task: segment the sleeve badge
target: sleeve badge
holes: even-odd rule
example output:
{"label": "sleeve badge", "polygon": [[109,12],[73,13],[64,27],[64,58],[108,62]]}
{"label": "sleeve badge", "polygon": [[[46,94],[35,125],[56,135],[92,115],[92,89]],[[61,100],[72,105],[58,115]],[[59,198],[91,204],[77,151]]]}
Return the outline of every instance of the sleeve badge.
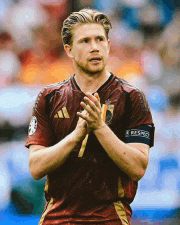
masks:
{"label": "sleeve badge", "polygon": [[37,128],[37,118],[34,116],[33,116],[30,122],[29,126],[29,130],[28,135],[32,135],[36,132]]}

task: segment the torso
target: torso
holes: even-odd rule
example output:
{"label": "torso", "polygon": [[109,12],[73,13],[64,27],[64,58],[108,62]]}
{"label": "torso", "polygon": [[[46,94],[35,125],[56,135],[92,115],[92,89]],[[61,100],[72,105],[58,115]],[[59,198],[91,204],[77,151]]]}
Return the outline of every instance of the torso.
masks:
{"label": "torso", "polygon": [[[125,204],[129,205],[133,201],[137,188],[137,182],[132,181],[123,171],[121,171],[109,157],[102,147],[93,133],[90,133],[83,157],[78,157],[78,154],[81,147],[81,143],[73,150],[68,158],[61,167],[57,168],[55,171],[48,175],[46,190],[47,201],[52,198],[61,202],[60,208],[65,210],[69,207],[79,212],[87,211],[93,207],[97,207],[106,204],[111,204],[115,202],[121,201]],[[46,122],[52,129],[47,133],[48,137],[44,141],[44,146],[53,145],[61,140],[75,129],[78,119],[76,113],[81,110],[80,103],[85,95],[78,86],[73,76],[72,78],[64,82],[48,88],[43,93],[43,99],[40,95],[40,101],[36,104],[36,108],[43,100],[46,105],[44,108],[46,113]],[[106,118],[106,122],[116,135],[123,141],[125,141],[125,132],[128,126],[126,103],[127,103],[127,93],[131,92],[133,88],[112,74],[111,76],[97,91],[101,100],[101,104],[107,104]],[[27,142],[27,146],[29,143],[38,144],[37,137],[33,139],[32,135]],[[147,113],[146,123],[151,123],[151,117]],[[38,115],[38,109],[35,108],[34,115]],[[130,207],[128,206],[128,211],[130,215]]]}

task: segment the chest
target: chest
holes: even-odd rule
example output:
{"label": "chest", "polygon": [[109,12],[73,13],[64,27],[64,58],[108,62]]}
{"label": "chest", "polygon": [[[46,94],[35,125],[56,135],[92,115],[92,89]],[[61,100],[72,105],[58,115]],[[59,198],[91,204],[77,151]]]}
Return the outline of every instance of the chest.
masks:
{"label": "chest", "polygon": [[[78,121],[77,112],[83,110],[80,105],[80,102],[83,101],[84,93],[75,91],[70,93],[63,92],[59,92],[50,100],[49,105],[50,112],[49,117],[55,135],[58,141],[62,139],[74,130]],[[126,96],[121,92],[117,90],[110,92],[105,92],[99,93],[103,114],[104,119],[109,127],[117,134],[124,132],[125,126],[125,108]]]}

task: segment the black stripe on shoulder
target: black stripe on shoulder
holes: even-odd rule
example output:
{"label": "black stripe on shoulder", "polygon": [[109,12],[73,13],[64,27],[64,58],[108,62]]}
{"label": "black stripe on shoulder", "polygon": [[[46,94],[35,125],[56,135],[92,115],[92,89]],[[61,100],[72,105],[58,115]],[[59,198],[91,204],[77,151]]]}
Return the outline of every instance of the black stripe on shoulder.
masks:
{"label": "black stripe on shoulder", "polygon": [[55,94],[55,93],[60,91],[59,89],[62,87],[67,85],[69,80],[68,78],[68,80],[64,80],[60,82],[49,85],[44,88],[48,88],[46,89],[51,88],[52,88],[52,91],[48,94],[45,96],[46,106],[46,111],[48,115],[49,113],[49,104],[50,100]]}
{"label": "black stripe on shoulder", "polygon": [[116,80],[118,80],[118,81],[124,90],[125,86],[126,87],[130,89],[131,91],[134,90],[139,91],[137,92],[141,91],[139,88],[133,85],[127,81],[123,79],[116,76]]}
{"label": "black stripe on shoulder", "polygon": [[44,87],[46,88],[43,89],[56,88],[57,87],[58,88],[62,86],[64,86],[69,82],[70,78],[69,79],[58,82],[51,84],[50,84]]}
{"label": "black stripe on shoulder", "polygon": [[124,120],[127,127],[128,126],[129,120],[130,116],[131,118],[132,110],[132,102],[130,97],[130,93],[124,90],[123,89],[123,93],[124,93],[126,97],[125,105],[124,118],[125,116]]}
{"label": "black stripe on shoulder", "polygon": [[45,96],[46,102],[49,102],[51,98],[52,97],[53,97],[58,90],[55,90],[51,92]]}
{"label": "black stripe on shoulder", "polygon": [[43,89],[49,89],[50,91],[51,92],[44,97],[50,100],[51,96],[52,98],[56,92],[59,91],[60,88],[67,85],[69,81],[69,78],[68,80],[64,80],[60,82],[55,83],[50,85],[48,85]]}
{"label": "black stripe on shoulder", "polygon": [[129,119],[132,112],[132,104],[130,96],[130,93],[124,89],[124,86],[128,86],[133,88],[133,86],[132,86],[125,80],[116,76],[115,75],[115,80],[117,80],[119,84],[120,84],[122,88],[122,92],[124,93],[126,97],[125,106],[125,110],[124,117],[126,118],[124,118],[126,121],[126,126],[128,123]]}
{"label": "black stripe on shoulder", "polygon": [[46,105],[45,110],[48,115],[49,115],[50,110],[49,105],[50,100],[55,94],[58,90],[56,88],[55,90],[51,92],[45,96]]}

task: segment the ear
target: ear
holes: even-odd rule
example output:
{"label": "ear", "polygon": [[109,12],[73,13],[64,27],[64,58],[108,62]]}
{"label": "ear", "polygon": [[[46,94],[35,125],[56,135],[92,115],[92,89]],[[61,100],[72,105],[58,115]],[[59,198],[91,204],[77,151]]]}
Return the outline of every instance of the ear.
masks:
{"label": "ear", "polygon": [[111,43],[109,39],[108,38],[108,43],[109,53],[110,51],[110,47]]}
{"label": "ear", "polygon": [[72,47],[70,45],[66,44],[65,46],[64,44],[64,49],[67,54],[70,58],[73,58],[72,51],[71,53]]}

